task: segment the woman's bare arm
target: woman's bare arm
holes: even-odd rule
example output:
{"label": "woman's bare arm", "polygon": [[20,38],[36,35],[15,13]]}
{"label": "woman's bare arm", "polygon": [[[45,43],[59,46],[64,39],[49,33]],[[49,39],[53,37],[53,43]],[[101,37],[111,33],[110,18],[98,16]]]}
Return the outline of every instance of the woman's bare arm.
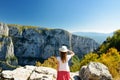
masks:
{"label": "woman's bare arm", "polygon": [[72,51],[70,50],[68,51],[72,57],[73,56],[76,54]]}

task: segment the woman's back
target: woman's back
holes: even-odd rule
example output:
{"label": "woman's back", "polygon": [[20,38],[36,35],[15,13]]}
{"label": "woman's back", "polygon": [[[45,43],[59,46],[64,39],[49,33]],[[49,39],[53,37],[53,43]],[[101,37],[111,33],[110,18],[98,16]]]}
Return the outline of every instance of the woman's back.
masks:
{"label": "woman's back", "polygon": [[69,68],[68,60],[69,61],[71,57],[71,55],[67,55],[67,59],[66,62],[63,63],[60,57],[57,57],[57,59],[59,62],[59,69],[57,70],[62,71],[70,71]]}

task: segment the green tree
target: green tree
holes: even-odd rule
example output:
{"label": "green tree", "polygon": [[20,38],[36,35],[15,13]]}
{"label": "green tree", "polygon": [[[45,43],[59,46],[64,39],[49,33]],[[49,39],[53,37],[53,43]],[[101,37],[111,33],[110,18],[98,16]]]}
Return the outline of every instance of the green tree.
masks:
{"label": "green tree", "polygon": [[87,53],[81,61],[80,64],[80,69],[83,65],[87,65],[89,62],[93,61],[97,61],[98,57],[99,57],[98,54],[94,53],[89,53],[88,55]]}
{"label": "green tree", "polygon": [[101,44],[97,51],[98,54],[106,53],[109,49],[110,48],[116,48],[119,52],[120,50],[120,30],[116,30],[118,31],[115,31],[112,37],[109,37],[106,39],[107,40],[102,43],[104,44]]}
{"label": "green tree", "polygon": [[80,63],[79,65],[80,61],[80,60],[78,56],[76,55],[74,55],[71,60],[72,64],[72,66],[70,66],[70,71],[73,72],[78,71],[80,68]]}
{"label": "green tree", "polygon": [[120,76],[120,56],[118,51],[116,51],[118,50],[114,48],[110,48],[107,52],[108,53],[102,54],[101,53],[100,59],[99,57],[98,62],[100,62],[104,64],[108,67],[110,72],[115,79],[116,77]]}

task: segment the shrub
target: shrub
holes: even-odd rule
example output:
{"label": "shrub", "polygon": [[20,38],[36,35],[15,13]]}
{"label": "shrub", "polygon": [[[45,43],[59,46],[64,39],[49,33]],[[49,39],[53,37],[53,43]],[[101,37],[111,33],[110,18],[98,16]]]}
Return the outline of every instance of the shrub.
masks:
{"label": "shrub", "polygon": [[35,66],[39,67],[39,66],[43,65],[38,61],[37,60]]}
{"label": "shrub", "polygon": [[119,75],[120,77],[120,55],[118,51],[116,51],[118,50],[114,48],[110,48],[106,53],[102,53],[99,57],[97,54],[93,53],[86,54],[82,60],[80,62],[80,68],[84,65],[85,65],[92,61],[98,62],[102,63],[107,66],[110,72],[115,80],[118,78],[120,78]]}
{"label": "shrub", "polygon": [[113,77],[115,78],[119,76],[120,76],[120,56],[118,51],[116,51],[118,50],[114,48],[110,48],[107,52],[106,54],[102,54],[98,60],[100,62],[106,65],[108,68]]}
{"label": "shrub", "polygon": [[51,57],[44,61],[44,63],[42,64],[38,61],[36,62],[36,66],[40,66],[49,67],[56,69],[57,69],[57,61],[56,57],[52,56]]}
{"label": "shrub", "polygon": [[81,61],[80,64],[80,69],[83,65],[87,65],[89,62],[93,61],[97,61],[98,57],[98,54],[94,53],[89,53],[88,55],[87,53]]}
{"label": "shrub", "polygon": [[97,61],[98,57],[99,56],[95,53],[88,53],[90,54],[86,54],[80,62],[80,59],[79,58],[75,56],[72,58],[72,63],[74,64],[70,67],[70,71],[75,72],[75,71],[79,71],[80,69],[83,65],[87,65],[89,62],[93,61]]}
{"label": "shrub", "polygon": [[72,65],[70,67],[70,71],[73,72],[78,71],[80,68],[80,63],[79,65],[80,61],[80,60],[77,55],[76,55],[72,57],[71,62]]}

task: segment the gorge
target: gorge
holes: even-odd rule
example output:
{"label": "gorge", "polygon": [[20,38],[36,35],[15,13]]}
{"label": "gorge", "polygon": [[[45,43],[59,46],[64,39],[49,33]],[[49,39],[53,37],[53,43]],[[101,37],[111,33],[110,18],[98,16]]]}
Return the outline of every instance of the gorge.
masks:
{"label": "gorge", "polygon": [[65,45],[71,50],[73,50],[78,57],[82,57],[83,55],[93,51],[98,48],[99,44],[92,39],[85,37],[78,36],[70,33],[70,32],[60,29],[51,29],[40,27],[27,26],[17,25],[13,25],[2,23],[0,23],[0,66],[4,69],[8,69],[8,67],[4,65],[6,64],[9,65],[35,65],[36,60],[37,61],[41,61],[42,62],[46,59],[52,56],[57,56],[59,55],[59,51],[58,50],[60,46]]}

